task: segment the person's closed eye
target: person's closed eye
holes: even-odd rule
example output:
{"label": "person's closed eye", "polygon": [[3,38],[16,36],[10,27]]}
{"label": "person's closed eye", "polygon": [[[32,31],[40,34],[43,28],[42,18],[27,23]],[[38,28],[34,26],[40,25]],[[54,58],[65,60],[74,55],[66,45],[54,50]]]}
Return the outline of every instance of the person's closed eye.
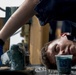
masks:
{"label": "person's closed eye", "polygon": [[53,53],[58,54],[60,50],[59,46],[57,45],[58,44],[54,45],[53,50],[52,48]]}
{"label": "person's closed eye", "polygon": [[58,54],[60,50],[59,46],[57,45],[56,44],[54,51]]}

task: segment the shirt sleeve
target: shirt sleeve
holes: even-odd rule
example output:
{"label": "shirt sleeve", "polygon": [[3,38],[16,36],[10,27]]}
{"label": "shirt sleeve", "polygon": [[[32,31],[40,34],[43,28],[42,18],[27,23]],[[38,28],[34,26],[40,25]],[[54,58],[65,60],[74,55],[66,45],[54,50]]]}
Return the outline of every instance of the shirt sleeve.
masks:
{"label": "shirt sleeve", "polygon": [[39,18],[41,25],[45,25],[47,23],[51,20],[69,20],[75,22],[76,22],[76,18],[75,20],[76,16],[76,10],[75,12],[76,6],[76,0],[40,0],[40,3],[35,7],[35,11],[39,14],[35,15]]}
{"label": "shirt sleeve", "polygon": [[52,8],[55,2],[55,0],[40,0],[40,3],[35,7],[35,11],[39,14],[35,15],[39,18],[40,23],[42,26],[46,24],[48,22],[49,14],[50,13],[51,15],[50,10],[52,10]]}

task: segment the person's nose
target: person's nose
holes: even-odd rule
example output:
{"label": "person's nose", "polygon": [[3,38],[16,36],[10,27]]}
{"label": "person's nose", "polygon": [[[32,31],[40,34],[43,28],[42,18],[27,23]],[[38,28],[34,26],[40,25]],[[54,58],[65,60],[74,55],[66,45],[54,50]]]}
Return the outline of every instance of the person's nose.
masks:
{"label": "person's nose", "polygon": [[68,45],[65,49],[65,54],[70,54],[69,47]]}
{"label": "person's nose", "polygon": [[59,55],[64,55],[65,53],[64,49],[63,51],[62,49],[59,53]]}
{"label": "person's nose", "polygon": [[69,53],[68,46],[64,49],[60,50],[59,54],[62,55],[70,54]]}

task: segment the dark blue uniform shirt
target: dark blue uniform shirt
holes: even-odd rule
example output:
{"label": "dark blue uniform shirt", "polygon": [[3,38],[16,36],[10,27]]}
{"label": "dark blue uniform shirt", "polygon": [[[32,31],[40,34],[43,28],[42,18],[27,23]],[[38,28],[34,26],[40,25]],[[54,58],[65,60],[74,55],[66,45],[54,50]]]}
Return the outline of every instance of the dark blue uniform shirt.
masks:
{"label": "dark blue uniform shirt", "polygon": [[35,7],[35,11],[39,14],[35,15],[39,18],[41,25],[45,25],[47,23],[51,20],[68,20],[76,22],[76,0],[40,0],[40,3]]}
{"label": "dark blue uniform shirt", "polygon": [[55,21],[59,20],[58,21],[60,20],[65,22],[62,24],[66,24],[62,27],[64,28],[63,31],[64,32],[69,32],[73,35],[71,36],[76,36],[76,22],[75,24],[76,20],[76,0],[40,0],[40,3],[35,7],[35,11],[39,14],[35,15],[39,18],[40,24],[41,25],[43,26],[44,25],[47,23],[48,23],[53,20],[57,20]]}

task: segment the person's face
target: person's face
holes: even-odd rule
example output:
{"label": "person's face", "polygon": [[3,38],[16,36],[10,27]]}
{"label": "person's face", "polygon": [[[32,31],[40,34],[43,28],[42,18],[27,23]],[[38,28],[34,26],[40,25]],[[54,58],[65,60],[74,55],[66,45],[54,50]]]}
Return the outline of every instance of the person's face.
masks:
{"label": "person's face", "polygon": [[47,53],[47,56],[50,62],[55,64],[55,55],[65,55],[68,54],[66,55],[71,54],[73,55],[73,61],[76,61],[76,50],[75,43],[71,42],[73,41],[68,40],[66,36],[60,38],[56,40],[55,40],[49,45],[46,53]]}

